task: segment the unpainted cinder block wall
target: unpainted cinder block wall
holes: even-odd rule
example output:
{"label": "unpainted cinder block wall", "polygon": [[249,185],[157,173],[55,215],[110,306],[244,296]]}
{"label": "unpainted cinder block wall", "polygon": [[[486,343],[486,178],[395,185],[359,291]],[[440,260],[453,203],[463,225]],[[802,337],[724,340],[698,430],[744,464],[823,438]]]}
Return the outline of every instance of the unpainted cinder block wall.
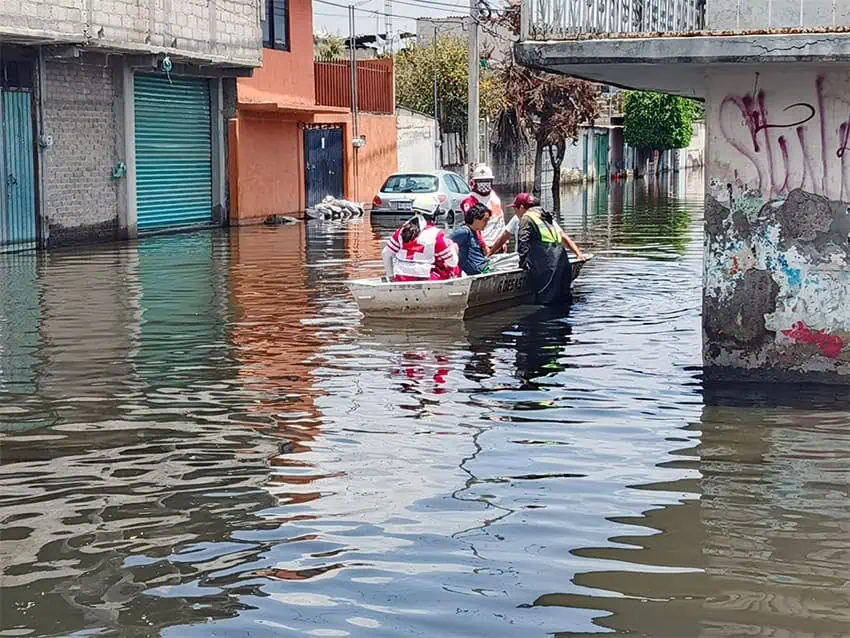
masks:
{"label": "unpainted cinder block wall", "polygon": [[107,64],[50,61],[46,63],[40,87],[44,94],[43,133],[53,139],[51,147],[42,149],[42,212],[47,233],[46,246],[51,247],[87,242],[116,240],[121,237],[119,204],[123,188],[122,177],[113,177],[113,170],[119,162],[127,160],[123,156],[123,115],[121,58]]}

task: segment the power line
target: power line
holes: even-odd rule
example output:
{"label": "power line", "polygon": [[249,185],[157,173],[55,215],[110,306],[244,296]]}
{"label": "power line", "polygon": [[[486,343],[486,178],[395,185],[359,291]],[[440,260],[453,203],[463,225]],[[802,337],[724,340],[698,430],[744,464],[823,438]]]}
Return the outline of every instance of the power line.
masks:
{"label": "power line", "polygon": [[[443,18],[468,18],[479,25],[483,30],[493,37],[511,43],[517,41],[499,33],[489,25],[470,16],[467,9],[463,14],[443,16]],[[421,18],[416,18],[409,16],[403,16],[395,13],[391,14],[377,10],[365,9],[355,7],[355,11],[381,16],[389,16],[395,18],[416,22]],[[348,5],[337,3],[330,0],[312,0],[316,3],[348,10]],[[394,3],[419,8],[425,0],[421,0],[417,3],[411,2],[404,0],[393,0]],[[420,19],[428,20],[431,19],[440,19],[440,16],[430,17],[426,16]],[[456,8],[460,11],[460,6]]]}
{"label": "power line", "polygon": [[[325,5],[348,10],[349,6],[327,0],[313,0],[314,3]],[[365,9],[355,7],[355,11],[381,16],[388,15],[384,12],[375,10]],[[391,17],[405,20],[409,20],[415,22],[417,18],[395,14]]]}

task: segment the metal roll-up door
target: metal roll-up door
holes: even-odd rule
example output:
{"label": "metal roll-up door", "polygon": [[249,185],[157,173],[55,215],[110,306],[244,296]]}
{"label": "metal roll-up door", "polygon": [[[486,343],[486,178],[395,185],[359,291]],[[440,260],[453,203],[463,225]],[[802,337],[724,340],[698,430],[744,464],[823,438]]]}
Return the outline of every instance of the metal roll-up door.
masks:
{"label": "metal roll-up door", "polygon": [[187,226],[212,224],[212,150],[210,89],[208,80],[144,75],[136,75],[134,83],[137,208],[137,225],[140,232]]}

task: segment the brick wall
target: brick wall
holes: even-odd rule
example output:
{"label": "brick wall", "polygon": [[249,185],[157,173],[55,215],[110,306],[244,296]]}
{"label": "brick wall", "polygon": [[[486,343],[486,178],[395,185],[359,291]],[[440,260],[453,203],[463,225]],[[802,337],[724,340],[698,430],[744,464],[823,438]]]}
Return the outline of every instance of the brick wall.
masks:
{"label": "brick wall", "polygon": [[27,36],[48,38],[59,42],[87,44],[91,46],[145,52],[166,50],[187,59],[245,66],[258,66],[262,59],[259,0],[0,0],[0,36]]}
{"label": "brick wall", "polygon": [[0,34],[28,35],[36,37],[45,37],[68,41],[80,41],[84,38],[85,24],[83,10],[84,0],[0,0]]}
{"label": "brick wall", "polygon": [[43,190],[42,209],[47,221],[49,235],[47,243],[50,247],[83,242],[118,239],[119,235],[119,190],[123,182],[112,177],[112,170],[119,161],[126,160],[116,151],[120,140],[123,148],[120,73],[112,67],[74,63],[48,62],[42,84],[45,99],[44,118],[44,134],[52,136],[54,141],[51,147],[42,151]]}

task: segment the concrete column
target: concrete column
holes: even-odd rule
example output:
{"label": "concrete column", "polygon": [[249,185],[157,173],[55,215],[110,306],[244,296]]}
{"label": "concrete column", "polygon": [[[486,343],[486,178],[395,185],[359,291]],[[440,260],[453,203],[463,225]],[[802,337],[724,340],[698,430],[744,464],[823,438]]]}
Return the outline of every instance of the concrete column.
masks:
{"label": "concrete column", "polygon": [[128,239],[135,239],[138,235],[137,215],[136,162],[135,139],[135,108],[134,85],[134,71],[125,59],[122,68],[122,86],[124,154],[126,169],[123,198],[125,203],[121,221],[122,230]]}
{"label": "concrete column", "polygon": [[708,127],[705,224],[706,234],[703,326],[705,370],[710,377],[779,381],[850,384],[850,137],[850,70],[845,66],[816,68],[775,63],[757,68],[709,71],[706,107]]}

